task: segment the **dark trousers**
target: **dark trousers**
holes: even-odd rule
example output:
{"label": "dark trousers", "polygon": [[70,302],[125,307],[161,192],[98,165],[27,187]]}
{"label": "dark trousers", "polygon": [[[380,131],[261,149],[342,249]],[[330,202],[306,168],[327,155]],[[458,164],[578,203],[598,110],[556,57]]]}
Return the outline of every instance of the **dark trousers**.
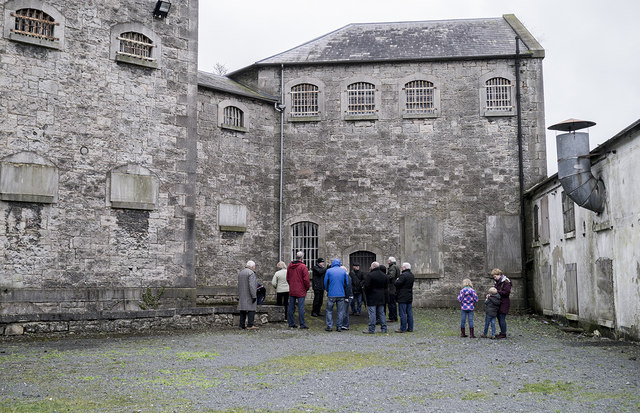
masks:
{"label": "dark trousers", "polygon": [[388,319],[392,321],[397,321],[398,317],[397,310],[396,295],[394,294],[389,294],[388,311]]}
{"label": "dark trousers", "polygon": [[288,292],[284,292],[282,293],[276,293],[276,305],[280,306],[281,304],[284,308],[285,320],[287,320],[288,310],[289,294]]}
{"label": "dark trousers", "polygon": [[248,327],[252,327],[254,325],[255,311],[246,311],[240,310],[240,320],[239,324],[240,328],[246,328],[245,323],[246,318],[247,320],[247,314],[248,316],[248,320],[247,325]]}
{"label": "dark trousers", "polygon": [[319,315],[322,307],[323,302],[324,290],[318,290],[314,289],[313,291],[314,293],[312,309],[312,315]]}

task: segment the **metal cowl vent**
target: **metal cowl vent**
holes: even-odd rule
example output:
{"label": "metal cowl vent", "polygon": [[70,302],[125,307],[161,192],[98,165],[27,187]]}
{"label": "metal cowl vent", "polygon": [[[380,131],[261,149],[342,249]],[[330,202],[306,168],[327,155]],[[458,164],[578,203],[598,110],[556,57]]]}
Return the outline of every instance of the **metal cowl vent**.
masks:
{"label": "metal cowl vent", "polygon": [[591,163],[589,145],[589,133],[575,131],[593,126],[596,122],[569,119],[549,127],[548,129],[567,132],[556,136],[558,167],[558,178],[567,196],[581,207],[600,213],[604,211],[605,189],[603,181],[595,177],[591,171]]}

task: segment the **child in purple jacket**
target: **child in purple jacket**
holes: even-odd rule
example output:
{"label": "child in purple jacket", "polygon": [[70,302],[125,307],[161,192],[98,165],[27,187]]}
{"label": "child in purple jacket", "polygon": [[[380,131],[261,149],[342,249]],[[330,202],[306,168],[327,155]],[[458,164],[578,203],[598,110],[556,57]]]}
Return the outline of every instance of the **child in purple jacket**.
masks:
{"label": "child in purple jacket", "polygon": [[466,319],[468,318],[470,333],[470,338],[476,338],[474,334],[474,326],[473,319],[475,303],[479,300],[476,292],[473,288],[472,283],[470,279],[464,279],[462,285],[463,287],[460,292],[457,299],[461,304],[461,337],[466,337],[465,328]]}

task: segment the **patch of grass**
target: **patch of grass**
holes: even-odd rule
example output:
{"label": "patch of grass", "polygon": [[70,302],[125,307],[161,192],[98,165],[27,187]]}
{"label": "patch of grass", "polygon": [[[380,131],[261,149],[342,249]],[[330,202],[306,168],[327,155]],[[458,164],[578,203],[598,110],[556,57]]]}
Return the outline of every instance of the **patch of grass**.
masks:
{"label": "patch of grass", "polygon": [[452,398],[454,396],[451,394],[440,391],[432,393],[431,393],[427,395],[428,398],[432,400],[436,400],[448,398]]}
{"label": "patch of grass", "polygon": [[261,377],[265,375],[277,374],[281,371],[286,371],[296,375],[304,375],[319,371],[335,371],[343,369],[355,370],[375,366],[382,366],[399,367],[404,364],[396,360],[392,356],[381,358],[377,353],[339,352],[332,353],[316,354],[304,354],[284,357],[271,360],[257,365],[238,368],[227,367],[232,370],[243,371],[247,374],[252,373]]}
{"label": "patch of grass", "polygon": [[490,395],[485,392],[479,391],[474,392],[468,391],[463,393],[463,395],[459,398],[462,400],[480,400],[488,398],[489,396]]}
{"label": "patch of grass", "polygon": [[215,352],[197,351],[195,352],[181,352],[176,354],[179,359],[183,360],[190,361],[198,359],[212,359],[218,357],[219,353]]}
{"label": "patch of grass", "polygon": [[525,393],[542,393],[546,394],[569,393],[574,393],[582,387],[574,384],[570,382],[563,382],[559,381],[554,383],[549,380],[545,380],[541,382],[531,383],[525,383],[522,388],[518,390],[518,392]]}
{"label": "patch of grass", "polygon": [[171,387],[197,387],[203,389],[216,387],[223,381],[220,379],[214,379],[206,377],[203,373],[197,373],[195,369],[188,369],[186,370],[175,371],[169,370],[162,370],[158,371],[159,375],[154,376],[150,378],[141,378],[138,382],[146,384],[150,384]]}
{"label": "patch of grass", "polygon": [[56,350],[51,350],[46,354],[41,357],[43,359],[41,360],[57,359],[61,359],[65,356],[60,351]]}
{"label": "patch of grass", "polygon": [[20,413],[93,411],[143,411],[166,411],[189,410],[193,407],[192,402],[184,399],[158,400],[158,396],[149,394],[145,396],[137,394],[135,398],[133,396],[125,395],[105,398],[101,400],[80,396],[57,398],[52,397],[40,398],[37,400],[21,399],[11,400],[0,400],[0,411]]}
{"label": "patch of grass", "polygon": [[601,392],[581,392],[578,396],[581,400],[589,402],[593,402],[601,400],[616,400],[633,402],[637,402],[640,407],[640,395],[627,392],[609,392],[605,393]]}
{"label": "patch of grass", "polygon": [[8,363],[11,362],[16,361],[20,361],[26,359],[26,355],[12,353],[10,354],[0,354],[0,364]]}

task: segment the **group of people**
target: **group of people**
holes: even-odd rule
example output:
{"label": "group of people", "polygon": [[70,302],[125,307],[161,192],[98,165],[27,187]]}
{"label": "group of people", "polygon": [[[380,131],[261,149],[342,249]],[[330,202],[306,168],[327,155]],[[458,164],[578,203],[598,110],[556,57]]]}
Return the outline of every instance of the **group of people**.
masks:
{"label": "group of people", "polygon": [[[511,281],[506,277],[500,269],[493,269],[491,275],[495,282],[494,286],[488,289],[485,301],[485,323],[484,330],[480,337],[484,338],[489,337],[493,339],[499,339],[506,338],[507,334],[506,316],[509,312],[510,304]],[[467,321],[469,326],[470,333],[469,338],[476,338],[474,330],[474,317],[475,305],[479,299],[470,279],[463,279],[462,288],[458,295],[457,299],[461,305],[461,337],[467,337],[465,329]],[[496,335],[496,329],[495,325],[496,317],[499,323],[500,333]],[[488,330],[491,326],[491,336],[488,335]]]}
{"label": "group of people", "polygon": [[[271,282],[276,291],[276,304],[284,307],[289,328],[309,329],[305,322],[305,300],[308,290],[312,287],[314,294],[311,316],[320,317],[325,291],[327,295],[325,314],[326,331],[343,331],[350,328],[349,315],[357,316],[361,314],[362,304],[366,305],[369,318],[368,329],[362,333],[374,334],[376,325],[380,325],[382,333],[387,333],[387,323],[401,321],[396,333],[412,332],[414,328],[412,306],[414,277],[409,263],[405,262],[398,268],[395,257],[389,257],[386,266],[373,262],[367,275],[361,271],[359,263],[353,262],[351,272],[335,257],[328,268],[323,258],[318,258],[312,269],[312,279],[303,260],[303,252],[297,252],[296,257],[288,266],[282,261],[278,262],[276,271]],[[490,272],[496,284],[487,291],[485,302],[485,328],[480,337],[505,338],[507,333],[506,318],[510,305],[511,282],[499,268]],[[255,263],[249,260],[238,276],[238,288],[240,319],[240,328],[254,330],[259,328],[254,323],[258,294],[258,282],[255,275]],[[461,305],[461,337],[467,337],[465,328],[468,319],[471,338],[475,338],[473,318],[476,304],[479,299],[470,279],[464,279],[462,288],[457,298]],[[501,333],[496,335],[495,322],[497,318]],[[333,313],[334,306],[337,310],[337,316],[334,322]],[[298,312],[297,325],[294,316],[297,307]],[[491,335],[487,334],[491,326]]]}

